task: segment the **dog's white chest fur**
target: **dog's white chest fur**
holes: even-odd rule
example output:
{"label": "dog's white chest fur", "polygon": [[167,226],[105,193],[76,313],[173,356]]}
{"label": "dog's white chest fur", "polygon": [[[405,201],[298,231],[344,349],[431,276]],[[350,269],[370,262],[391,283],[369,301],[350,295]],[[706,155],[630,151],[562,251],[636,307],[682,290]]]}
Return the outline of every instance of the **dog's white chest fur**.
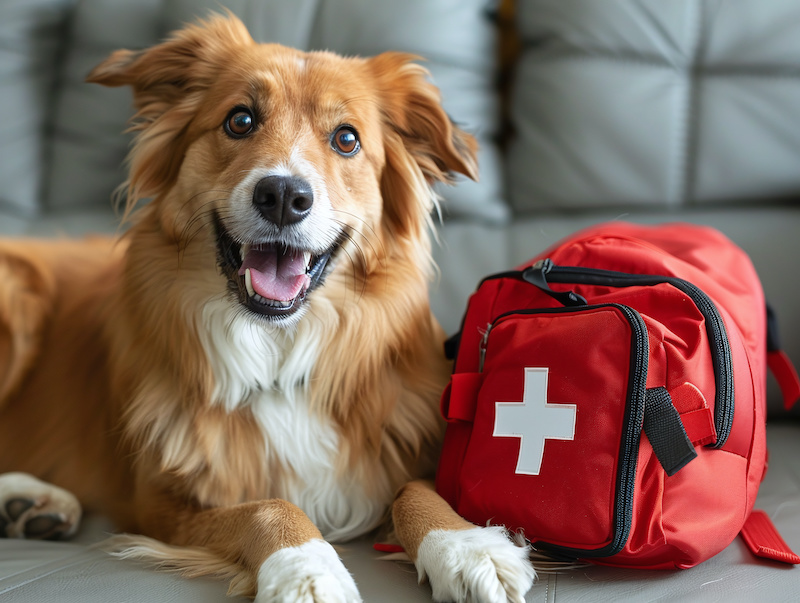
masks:
{"label": "dog's white chest fur", "polygon": [[265,329],[263,325],[253,322],[244,314],[231,310],[229,300],[219,299],[207,303],[204,312],[201,338],[214,372],[216,385],[215,402],[231,410],[243,404],[250,406],[264,437],[271,490],[267,496],[283,498],[299,506],[319,528],[325,538],[332,541],[348,539],[370,530],[379,523],[390,500],[377,500],[375,494],[371,497],[358,477],[365,473],[352,467],[342,472],[339,434],[334,421],[309,408],[307,387],[322,341],[322,334],[314,320],[303,320],[294,332],[277,329]]}
{"label": "dog's white chest fur", "polygon": [[273,486],[274,495],[292,502],[302,508],[320,530],[326,539],[332,541],[345,540],[374,528],[381,519],[388,501],[371,500],[363,485],[352,476],[361,472],[336,470],[340,447],[337,431],[330,422],[310,413],[305,398],[301,395],[289,401],[279,393],[263,392],[253,404],[254,413],[261,425],[267,443],[268,465],[282,468]]}

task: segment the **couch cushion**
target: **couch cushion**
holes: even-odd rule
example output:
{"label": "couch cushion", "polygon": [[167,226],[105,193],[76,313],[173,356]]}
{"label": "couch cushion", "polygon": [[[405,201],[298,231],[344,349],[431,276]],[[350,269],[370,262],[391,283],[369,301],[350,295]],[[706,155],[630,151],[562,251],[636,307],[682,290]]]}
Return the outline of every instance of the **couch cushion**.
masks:
{"label": "couch cushion", "polygon": [[71,19],[55,111],[51,161],[44,202],[47,209],[56,210],[109,206],[114,190],[126,179],[123,165],[131,137],[123,134],[132,111],[130,91],[126,88],[108,88],[86,83],[85,79],[91,69],[117,48],[137,49],[156,43],[160,37],[162,0],[143,0],[136,2],[111,2],[107,0],[85,0],[76,4]]}
{"label": "couch cushion", "polygon": [[[57,601],[61,603],[106,603],[110,601],[125,601],[129,603],[199,603],[217,601],[244,603],[249,600],[241,597],[225,598],[226,584],[208,579],[184,579],[129,561],[116,560],[87,545],[103,538],[109,525],[100,518],[89,516],[77,538],[80,544],[24,541],[0,539],[0,597],[4,603],[29,603],[35,601]],[[691,570],[666,572],[591,566],[542,573],[525,598],[526,603],[646,600],[704,601],[795,601],[799,569],[760,559],[751,555],[738,537],[720,554]],[[769,470],[760,489],[756,507],[767,512],[790,547],[800,551],[800,481],[797,470],[797,459],[800,454],[800,425],[787,423],[771,425],[766,434],[772,455]],[[337,547],[342,559],[356,581],[365,602],[431,603],[431,590],[428,584],[417,585],[417,573],[411,565],[383,560],[371,547],[371,536]]]}
{"label": "couch cushion", "polygon": [[798,196],[800,187],[800,129],[795,126],[800,98],[800,39],[796,34],[800,5],[791,0],[726,2],[689,0],[598,3],[592,0],[519,0],[519,28],[523,44],[512,102],[512,116],[516,133],[509,156],[509,194],[514,208],[522,210],[647,206],[659,208]]}
{"label": "couch cushion", "polygon": [[38,210],[45,161],[52,93],[56,81],[58,58],[63,49],[61,45],[70,0],[4,0],[0,5],[0,113],[3,117],[0,140],[0,210],[22,215],[34,215]]}
{"label": "couch cushion", "polygon": [[[506,219],[508,212],[503,196],[499,151],[492,141],[498,129],[494,72],[495,29],[485,10],[485,0],[467,0],[456,3],[443,0],[410,0],[400,3],[377,3],[367,0],[300,0],[289,3],[278,0],[170,0],[121,1],[85,0],[76,7],[56,117],[56,136],[47,202],[50,208],[107,204],[113,190],[125,177],[119,166],[127,151],[129,139],[120,135],[131,112],[129,91],[89,85],[82,82],[90,69],[118,47],[140,48],[156,42],[169,31],[225,5],[244,20],[256,40],[277,42],[305,49],[330,49],[344,54],[371,55],[390,49],[407,51],[427,57],[426,64],[443,93],[443,103],[455,121],[477,135],[481,143],[481,183],[463,182],[453,189],[441,189],[448,200],[445,207],[449,213],[497,222]],[[82,175],[85,169],[92,172],[90,179]]]}

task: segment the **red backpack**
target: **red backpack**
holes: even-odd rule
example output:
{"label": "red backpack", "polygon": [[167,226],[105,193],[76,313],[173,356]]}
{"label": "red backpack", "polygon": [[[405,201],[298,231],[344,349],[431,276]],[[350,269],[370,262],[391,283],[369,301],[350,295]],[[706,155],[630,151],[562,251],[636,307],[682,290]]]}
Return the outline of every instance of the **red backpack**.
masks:
{"label": "red backpack", "polygon": [[[522,531],[535,546],[554,555],[628,567],[688,568],[722,551],[741,530],[756,548],[775,550],[771,557],[794,563],[799,561],[775,533],[766,515],[750,514],[766,467],[765,418],[768,320],[761,284],[747,255],[714,229],[681,224],[648,227],[613,222],[579,233],[515,270],[485,278],[470,299],[457,346],[454,373],[442,399],[442,413],[448,423],[437,479],[437,490],[464,517],[480,525],[491,523]],[[796,374],[785,356],[773,349],[770,354],[789,402],[800,396]]]}

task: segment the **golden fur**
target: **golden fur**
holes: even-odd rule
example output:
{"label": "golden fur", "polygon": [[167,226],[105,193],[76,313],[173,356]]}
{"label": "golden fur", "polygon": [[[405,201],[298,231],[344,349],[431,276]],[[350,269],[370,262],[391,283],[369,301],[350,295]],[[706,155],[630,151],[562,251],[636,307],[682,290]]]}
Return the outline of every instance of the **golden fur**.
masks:
{"label": "golden fur", "polygon": [[[330,438],[333,497],[354,489],[382,514],[404,482],[431,472],[442,427],[438,417],[438,397],[450,371],[440,353],[442,333],[429,311],[427,284],[432,275],[428,229],[434,202],[431,183],[449,180],[452,171],[476,177],[475,140],[451,124],[422,68],[404,54],[387,53],[368,60],[255,44],[242,24],[229,14],[185,28],[160,45],[141,52],[118,51],[91,72],[88,81],[110,86],[132,86],[136,110],[126,206],[134,224],[120,240],[52,241],[7,241],[0,243],[0,471],[25,471],[73,492],[87,509],[109,514],[121,529],[153,537],[171,546],[132,540],[146,555],[197,574],[218,572],[237,577],[243,591],[261,590],[260,568],[274,552],[322,538],[303,504],[317,496],[293,459],[284,458],[295,434],[271,425],[271,406],[297,409],[288,414]],[[236,280],[220,267],[226,248],[219,229],[241,239],[253,222],[237,191],[250,191],[246,175],[276,168],[303,173],[315,187],[314,210],[328,202],[326,226],[342,235],[325,280],[314,289],[296,317],[274,320],[246,310],[236,292]],[[416,484],[403,491],[396,511],[412,528],[397,528],[414,558],[430,515],[433,527],[472,528],[445,508],[431,489]],[[343,123],[356,128],[362,147],[347,158],[332,150],[329,134]],[[222,127],[233,107],[249,107],[258,126],[245,137],[233,137]],[[347,540],[373,526],[341,510],[349,526],[335,537]],[[287,492],[302,492],[298,500],[283,501]],[[263,377],[249,365],[263,366]],[[326,508],[312,510],[326,518]]]}

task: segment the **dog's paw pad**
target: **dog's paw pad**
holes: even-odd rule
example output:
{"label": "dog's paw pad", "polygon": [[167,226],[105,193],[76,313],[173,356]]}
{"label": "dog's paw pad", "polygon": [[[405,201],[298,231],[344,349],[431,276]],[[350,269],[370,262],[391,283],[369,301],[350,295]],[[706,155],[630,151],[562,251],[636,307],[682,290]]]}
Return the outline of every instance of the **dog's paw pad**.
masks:
{"label": "dog's paw pad", "polygon": [[68,533],[72,525],[65,516],[60,514],[46,513],[32,518],[25,522],[24,529],[25,538],[30,539],[55,540],[60,539]]}
{"label": "dog's paw pad", "polygon": [[0,537],[53,540],[72,536],[78,530],[81,514],[80,504],[72,494],[62,489],[43,482],[25,473],[8,473],[0,475]]}
{"label": "dog's paw pad", "polygon": [[354,603],[362,601],[353,579],[330,544],[322,540],[312,540],[300,546],[284,548],[272,554],[262,565],[258,574],[258,591],[255,599],[256,603],[276,602],[309,603]]}
{"label": "dog's paw pad", "polygon": [[34,502],[32,500],[25,498],[13,498],[6,501],[5,508],[7,517],[12,521],[17,521],[22,515],[27,510],[34,506]]}
{"label": "dog's paw pad", "polygon": [[476,528],[464,530],[435,530],[426,535],[419,548],[416,563],[420,578],[428,577],[435,601],[479,601],[483,603],[522,603],[535,578],[535,570],[530,562],[528,548],[515,545],[506,535],[505,529],[498,527]]}

